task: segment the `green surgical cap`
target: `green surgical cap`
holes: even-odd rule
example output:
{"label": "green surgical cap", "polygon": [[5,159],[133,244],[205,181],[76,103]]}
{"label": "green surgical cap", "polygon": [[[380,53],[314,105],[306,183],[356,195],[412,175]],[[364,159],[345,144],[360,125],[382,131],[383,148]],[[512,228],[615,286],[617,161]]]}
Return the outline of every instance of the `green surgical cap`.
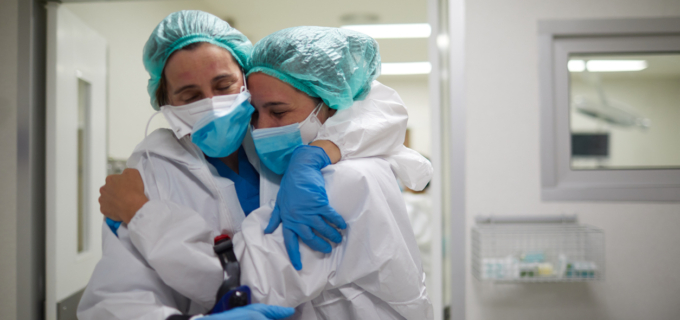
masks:
{"label": "green surgical cap", "polygon": [[156,94],[165,65],[167,60],[173,52],[193,43],[202,42],[210,43],[228,50],[243,69],[252,51],[253,46],[246,36],[221,19],[211,14],[202,11],[192,10],[183,10],[171,14],[158,24],[145,44],[143,54],[143,63],[150,76],[147,88],[153,108],[159,110]]}
{"label": "green surgical cap", "polygon": [[313,97],[321,98],[325,104],[334,109],[340,110],[350,107],[354,101],[364,99],[369,92],[371,84],[380,74],[380,56],[377,42],[372,38],[362,33],[345,29],[322,27],[305,26],[290,28],[278,31],[265,37],[254,46],[253,53],[249,62],[249,74],[260,72],[277,78],[287,83]]}

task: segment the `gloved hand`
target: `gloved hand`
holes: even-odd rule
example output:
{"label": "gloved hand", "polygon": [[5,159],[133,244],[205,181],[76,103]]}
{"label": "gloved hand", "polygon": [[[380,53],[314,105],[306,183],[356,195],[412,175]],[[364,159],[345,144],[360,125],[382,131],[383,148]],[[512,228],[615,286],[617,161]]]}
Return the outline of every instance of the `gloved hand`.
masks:
{"label": "gloved hand", "polygon": [[320,170],[330,164],[330,160],[322,148],[314,146],[303,145],[296,148],[293,153],[288,167],[282,179],[277,196],[276,204],[265,233],[273,233],[281,222],[283,225],[283,233],[285,245],[290,259],[296,270],[302,270],[298,238],[314,250],[329,254],[332,248],[329,243],[314,233],[315,231],[324,237],[338,244],[343,240],[341,235],[330,223],[341,229],[346,229],[346,224],[343,218],[330,206],[326,192],[324,179]]}
{"label": "gloved hand", "polygon": [[214,320],[259,320],[282,319],[292,316],[296,312],[294,308],[285,307],[260,304],[252,304],[242,307],[236,308],[223,312],[202,317],[199,319]]}

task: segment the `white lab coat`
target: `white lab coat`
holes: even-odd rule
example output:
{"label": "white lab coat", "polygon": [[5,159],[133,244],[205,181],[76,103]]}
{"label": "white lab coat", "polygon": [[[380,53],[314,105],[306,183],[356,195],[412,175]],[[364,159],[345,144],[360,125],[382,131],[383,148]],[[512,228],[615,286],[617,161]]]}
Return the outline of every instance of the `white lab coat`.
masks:
{"label": "white lab coat", "polygon": [[[164,319],[171,314],[186,313],[204,313],[214,304],[216,292],[223,278],[222,269],[212,250],[212,239],[217,235],[225,233],[233,236],[236,253],[242,266],[241,282],[251,287],[256,302],[299,307],[296,316],[303,319],[347,318],[396,319],[426,319],[432,317],[432,308],[426,293],[419,254],[403,203],[390,168],[403,163],[429,163],[411,156],[400,148],[395,148],[397,159],[388,163],[380,159],[346,160],[323,170],[331,205],[343,216],[348,224],[343,241],[327,256],[301,245],[303,271],[295,271],[288,260],[280,229],[270,236],[261,232],[268,221],[280,178],[258,164],[250,136],[243,143],[252,163],[261,173],[261,207],[245,218],[231,181],[219,176],[188,137],[178,140],[167,130],[158,130],[149,136],[137,149],[129,161],[129,166],[139,169],[150,201],[139,210],[129,226],[120,226],[118,239],[105,227],[104,232],[104,256],[96,269],[79,306],[78,315],[80,319]],[[350,145],[346,141],[339,143],[345,159],[351,158],[354,151],[341,147]],[[375,82],[375,94],[383,94],[392,90]],[[153,160],[154,171],[144,155],[147,146]],[[422,180],[429,179],[427,166],[421,165],[412,169],[426,169]],[[325,123],[330,127],[347,120],[331,121],[335,116]],[[365,101],[369,110],[373,108],[370,94]],[[401,118],[399,112],[392,120]],[[400,167],[401,172],[411,172]]]}

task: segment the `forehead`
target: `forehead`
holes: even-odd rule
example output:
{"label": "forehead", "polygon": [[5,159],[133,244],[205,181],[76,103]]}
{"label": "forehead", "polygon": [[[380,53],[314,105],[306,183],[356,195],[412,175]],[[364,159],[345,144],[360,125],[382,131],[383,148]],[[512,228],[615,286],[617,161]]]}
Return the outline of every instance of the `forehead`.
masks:
{"label": "forehead", "polygon": [[195,80],[202,78],[211,78],[220,73],[229,72],[240,72],[240,67],[229,51],[225,49],[212,44],[204,43],[194,48],[176,51],[170,57],[166,63],[165,72],[168,82]]}
{"label": "forehead", "polygon": [[277,78],[268,75],[263,73],[256,72],[248,76],[247,83],[254,104],[259,104],[273,101],[282,102],[289,102],[289,101],[305,97],[306,95],[293,87]]}

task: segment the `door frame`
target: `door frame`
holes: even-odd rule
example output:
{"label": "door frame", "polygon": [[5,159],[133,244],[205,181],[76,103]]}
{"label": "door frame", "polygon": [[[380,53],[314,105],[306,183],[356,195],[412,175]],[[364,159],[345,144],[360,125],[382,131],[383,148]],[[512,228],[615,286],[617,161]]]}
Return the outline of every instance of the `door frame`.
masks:
{"label": "door frame", "polygon": [[448,107],[450,111],[448,119],[449,123],[449,139],[450,175],[446,178],[450,179],[450,188],[447,196],[451,199],[449,252],[451,261],[451,280],[449,284],[451,288],[450,320],[464,320],[466,316],[466,297],[467,261],[466,254],[468,234],[467,229],[466,198],[466,133],[467,113],[466,109],[465,52],[466,21],[465,6],[465,0],[449,0],[447,15],[448,19],[449,45],[449,103]]}
{"label": "door frame", "polygon": [[432,28],[432,33],[429,40],[429,58],[433,68],[428,79],[430,94],[434,176],[432,180],[433,194],[433,238],[446,240],[442,249],[442,242],[432,244],[433,251],[444,253],[439,256],[439,263],[433,260],[433,273],[438,273],[444,282],[433,286],[430,290],[435,310],[435,319],[443,319],[442,310],[448,306],[448,320],[464,320],[466,316],[465,304],[466,286],[466,245],[467,241],[466,198],[466,117],[465,90],[465,0],[428,0],[428,21]]}
{"label": "door frame", "polygon": [[17,240],[17,253],[16,257],[17,271],[17,289],[16,298],[17,318],[31,320],[44,319],[45,283],[45,155],[46,101],[45,96],[46,74],[46,31],[47,13],[44,0],[18,1],[18,25],[17,130]]}

